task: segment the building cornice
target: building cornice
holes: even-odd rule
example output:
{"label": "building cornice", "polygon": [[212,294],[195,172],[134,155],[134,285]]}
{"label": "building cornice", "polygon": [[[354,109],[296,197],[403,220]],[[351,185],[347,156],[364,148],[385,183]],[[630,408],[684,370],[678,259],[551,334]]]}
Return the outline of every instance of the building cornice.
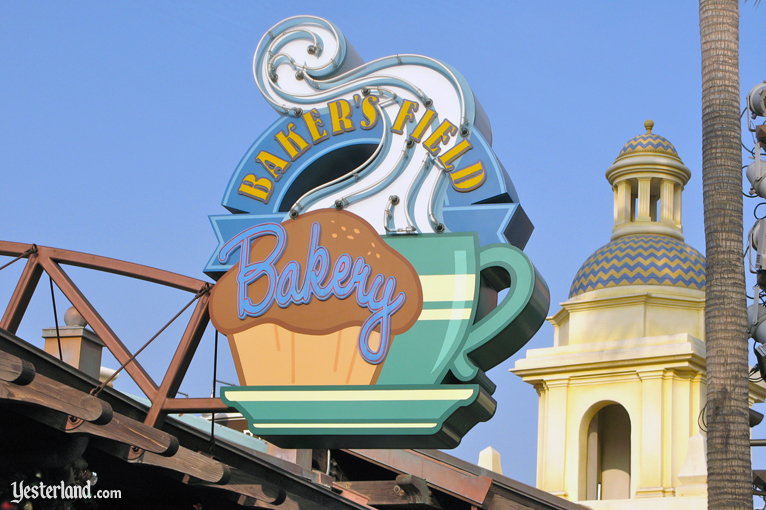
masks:
{"label": "building cornice", "polygon": [[687,334],[676,334],[606,342],[598,342],[528,350],[525,358],[518,360],[511,371],[525,380],[564,375],[568,377],[575,373],[592,370],[613,371],[617,368],[645,369],[651,366],[666,368],[687,368],[694,371],[705,372],[705,345],[702,340]]}

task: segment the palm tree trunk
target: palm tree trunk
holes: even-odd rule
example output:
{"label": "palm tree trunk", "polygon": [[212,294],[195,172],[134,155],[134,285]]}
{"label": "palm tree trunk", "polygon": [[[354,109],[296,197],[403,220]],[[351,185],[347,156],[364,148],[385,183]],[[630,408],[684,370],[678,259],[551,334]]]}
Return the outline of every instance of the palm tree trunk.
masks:
{"label": "palm tree trunk", "polygon": [[742,224],[741,163],[739,111],[738,30],[739,20],[737,0],[700,0],[700,25],[702,60],[702,80],[703,184],[707,271],[705,322],[707,353],[708,509],[752,509],[752,496],[748,414],[748,342],[744,274],[742,256],[743,228]]}

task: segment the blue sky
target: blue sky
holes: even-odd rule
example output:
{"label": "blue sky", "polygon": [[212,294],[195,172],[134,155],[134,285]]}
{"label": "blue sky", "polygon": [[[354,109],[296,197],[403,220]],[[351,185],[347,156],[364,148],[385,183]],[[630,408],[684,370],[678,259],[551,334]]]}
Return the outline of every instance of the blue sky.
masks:
{"label": "blue sky", "polygon": [[[672,141],[693,175],[684,194],[684,230],[687,242],[704,252],[701,194],[700,64],[697,5],[693,2],[401,2],[267,2],[226,0],[217,2],[0,2],[0,186],[2,190],[0,239],[60,247],[123,259],[202,278],[202,269],[216,243],[206,216],[225,212],[219,203],[231,173],[254,139],[277,118],[258,92],[250,74],[252,54],[262,34],[277,21],[296,14],[315,14],[334,21],[365,61],[397,53],[419,53],[449,62],[466,77],[490,117],[494,136],[493,148],[511,176],[524,207],[536,227],[526,251],[547,281],[552,293],[552,314],[566,297],[573,275],[587,256],[610,239],[613,196],[603,174],[625,141],[642,132],[644,119],[654,119],[656,132]],[[534,484],[537,400],[534,390],[507,371],[523,351],[491,372],[500,406],[494,419],[470,432],[455,454],[475,462],[479,450],[490,443],[501,452],[506,475]],[[188,300],[185,294],[74,269],[71,274],[129,347],[138,348]],[[744,93],[763,79],[763,6],[741,5],[741,82]],[[181,390],[198,396],[210,391],[212,332],[208,332]],[[43,281],[19,334],[38,343],[40,328],[53,326],[47,280]],[[159,380],[174,348],[179,328],[170,328],[139,358]],[[22,265],[0,271],[0,304],[6,301]],[[222,338],[220,375],[225,381],[236,377]],[[551,346],[552,328],[546,324],[527,347]],[[745,202],[746,230],[751,225],[754,200]],[[117,387],[137,392],[123,375]],[[67,307],[59,293],[58,309]]]}

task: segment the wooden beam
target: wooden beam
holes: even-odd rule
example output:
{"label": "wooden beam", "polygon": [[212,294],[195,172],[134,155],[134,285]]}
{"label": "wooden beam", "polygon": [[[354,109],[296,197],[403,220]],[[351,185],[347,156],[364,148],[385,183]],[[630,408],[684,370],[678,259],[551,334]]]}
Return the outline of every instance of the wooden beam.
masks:
{"label": "wooden beam", "polygon": [[175,397],[196,351],[209,321],[209,313],[208,309],[209,293],[200,297],[178,345],[165,375],[160,385],[155,398],[144,422],[149,425],[154,426],[161,422],[163,408],[167,399]]}
{"label": "wooden beam", "polygon": [[119,442],[163,456],[172,456],[178,451],[179,445],[177,438],[168,433],[122,415],[116,413],[109,423],[102,425],[95,424],[79,420],[68,420],[64,430],[68,433],[83,433]]}
{"label": "wooden beam", "polygon": [[168,398],[163,405],[164,411],[171,413],[185,413],[208,412],[237,412],[235,409],[228,406],[219,398]]}
{"label": "wooden beam", "polygon": [[336,492],[342,497],[363,506],[368,507],[368,501],[366,497],[362,494],[358,492],[352,490],[348,488],[342,487],[336,483],[333,486],[333,492]]}
{"label": "wooden beam", "polygon": [[113,417],[112,407],[104,401],[75,389],[65,386],[54,380],[39,374],[38,373],[28,385],[21,385],[0,380],[0,400],[7,400],[42,406],[76,417],[89,422],[108,423]]}
{"label": "wooden beam", "polygon": [[[45,251],[54,261],[66,264],[134,278],[175,288],[186,291],[196,293],[211,284],[205,281],[152,267],[126,261],[80,252],[44,246],[38,246],[39,250]],[[18,256],[29,249],[34,245],[7,241],[0,241],[0,255],[9,256]]]}
{"label": "wooden beam", "polygon": [[424,508],[432,508],[437,509],[442,508],[433,497],[432,493],[425,480],[409,474],[398,475],[396,480],[370,481],[358,481],[336,482],[336,486],[361,494],[368,500],[366,504],[375,507],[409,507],[418,506]]}
{"label": "wooden beam", "polygon": [[5,329],[15,334],[25,313],[32,296],[42,274],[42,269],[38,263],[37,255],[32,252],[22,272],[9,302],[3,315],[0,319],[0,328]]}
{"label": "wooden beam", "polygon": [[259,479],[238,468],[230,467],[230,477],[226,484],[213,484],[198,480],[188,475],[184,477],[183,482],[190,485],[211,487],[255,499],[259,502],[265,503],[271,505],[280,505],[285,502],[287,495],[285,490],[275,485],[265,484]]}
{"label": "wooden beam", "polygon": [[[166,456],[173,456],[179,448],[178,439],[164,431],[147,426],[140,422],[117,413],[113,417],[109,423],[100,425],[84,421],[69,415],[43,408],[25,406],[17,411],[27,416],[54,429],[70,434],[86,434],[94,438],[103,439],[120,443],[121,446],[113,448],[108,452],[124,458],[128,457],[128,447],[143,448],[158,454]],[[106,440],[102,444],[107,444]]]}
{"label": "wooden beam", "polygon": [[207,456],[180,446],[178,450],[172,457],[166,457],[147,451],[138,451],[132,450],[127,460],[132,463],[151,465],[172,470],[185,475],[189,475],[204,481],[216,484],[226,484],[230,477],[230,467]]}
{"label": "wooden beam", "polygon": [[19,385],[27,385],[35,378],[35,368],[33,364],[27,361],[12,355],[4,351],[0,351],[0,380]]}
{"label": "wooden beam", "polygon": [[427,456],[415,450],[352,449],[344,451],[350,454],[391,470],[401,473],[417,473],[429,482],[430,486],[473,505],[482,506],[492,485],[492,479],[486,476],[477,476],[456,467]]}
{"label": "wooden beam", "polygon": [[[305,508],[320,508],[326,510],[347,510],[352,507],[361,510],[373,510],[362,503],[361,498],[344,498],[337,493],[343,489],[332,490],[314,485],[304,476],[298,476],[288,468],[293,464],[279,462],[280,459],[274,459],[275,463],[262,464],[264,458],[256,463],[248,463],[234,467],[222,463],[203,454],[181,447],[175,456],[169,457],[161,457],[145,452],[129,449],[123,444],[99,438],[93,438],[92,445],[117,458],[135,464],[144,464],[160,467],[168,470],[163,474],[195,487],[207,487],[212,491],[226,492],[236,497],[239,505],[280,510],[299,510]],[[285,492],[284,500],[280,504],[279,489]],[[261,487],[255,487],[260,483]]]}
{"label": "wooden beam", "polygon": [[175,288],[186,291],[196,293],[202,289],[210,283],[198,279],[176,273],[117,259],[85,253],[49,247],[44,247],[50,254],[51,258],[60,263],[77,266],[130,277]]}

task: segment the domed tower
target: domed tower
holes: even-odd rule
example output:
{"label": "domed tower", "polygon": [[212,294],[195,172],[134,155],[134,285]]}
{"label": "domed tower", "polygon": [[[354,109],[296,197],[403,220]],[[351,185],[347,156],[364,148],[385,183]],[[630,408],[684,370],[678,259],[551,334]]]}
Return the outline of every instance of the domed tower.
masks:
{"label": "domed tower", "polygon": [[[554,326],[554,347],[528,350],[525,358],[518,361],[512,371],[534,386],[539,396],[537,487],[597,509],[636,508],[633,499],[650,497],[653,510],[706,508],[706,473],[704,443],[699,417],[705,402],[704,297],[705,257],[684,242],[681,215],[681,193],[691,174],[668,139],[653,133],[653,121],[645,122],[646,132],[627,141],[605,174],[614,194],[614,223],[611,240],[586,259],[574,277],[568,298],[548,321]],[[766,392],[760,387],[751,384],[751,402],[762,400]]]}

